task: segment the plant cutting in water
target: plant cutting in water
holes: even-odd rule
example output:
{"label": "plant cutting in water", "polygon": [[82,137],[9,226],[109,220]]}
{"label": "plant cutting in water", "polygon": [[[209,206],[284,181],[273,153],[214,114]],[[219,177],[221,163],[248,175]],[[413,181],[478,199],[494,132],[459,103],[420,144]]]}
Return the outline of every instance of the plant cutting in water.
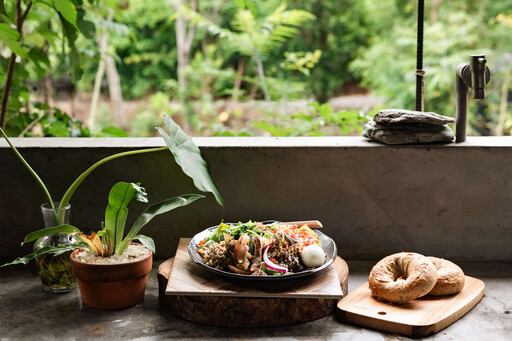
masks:
{"label": "plant cutting in water", "polygon": [[[164,124],[168,132],[159,127],[157,129],[163,137],[167,147],[136,150],[115,154],[98,161],[81,174],[71,185],[60,200],[58,209],[55,205],[45,184],[9,140],[4,131],[0,127],[0,132],[20,160],[34,177],[46,195],[49,204],[55,211],[55,226],[31,233],[26,237],[24,242],[33,241],[33,237],[27,238],[37,232],[41,232],[40,236],[56,233],[70,233],[77,232],[76,227],[63,223],[64,216],[61,209],[67,206],[73,194],[79,186],[92,171],[101,165],[111,160],[124,156],[161,151],[169,149],[173,155],[176,162],[182,169],[185,174],[192,178],[195,187],[204,192],[211,192],[219,204],[223,206],[223,200],[208,172],[207,165],[202,157],[199,149],[190,137],[184,133],[178,125],[169,116],[164,116]],[[25,264],[32,259],[41,255],[50,254],[58,256],[75,249],[76,245],[65,245],[59,244],[46,246],[28,255],[18,258],[10,263],[2,265]],[[111,252],[117,252],[121,247],[125,248],[129,243],[118,242],[118,238],[122,238],[116,230],[112,233],[115,237],[113,241],[110,234],[103,238],[110,241]],[[160,203],[148,208],[145,213],[151,209],[155,210],[141,216],[141,223],[153,213],[153,216],[164,212],[170,205]],[[200,197],[181,199],[187,202],[172,208],[186,205]],[[106,225],[109,224],[110,214],[107,214]],[[147,239],[142,236],[141,242],[146,243]],[[181,200],[174,198],[169,200],[176,199],[175,206]],[[133,186],[134,194],[139,193]],[[106,231],[112,231],[110,226]],[[134,239],[135,235],[128,235]],[[118,250],[114,249],[117,244]],[[124,214],[128,212],[123,210]]]}

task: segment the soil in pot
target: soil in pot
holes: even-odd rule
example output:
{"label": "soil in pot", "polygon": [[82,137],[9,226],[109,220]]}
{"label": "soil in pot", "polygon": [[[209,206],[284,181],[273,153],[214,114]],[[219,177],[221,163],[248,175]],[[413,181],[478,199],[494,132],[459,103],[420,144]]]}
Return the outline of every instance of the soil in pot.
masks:
{"label": "soil in pot", "polygon": [[87,251],[77,250],[72,253],[70,258],[73,272],[77,280],[83,303],[92,308],[105,309],[109,310],[126,308],[140,303],[144,298],[145,289],[147,281],[148,275],[152,267],[152,252],[140,244],[132,244],[128,248],[123,257],[116,256],[108,257],[96,257]]}

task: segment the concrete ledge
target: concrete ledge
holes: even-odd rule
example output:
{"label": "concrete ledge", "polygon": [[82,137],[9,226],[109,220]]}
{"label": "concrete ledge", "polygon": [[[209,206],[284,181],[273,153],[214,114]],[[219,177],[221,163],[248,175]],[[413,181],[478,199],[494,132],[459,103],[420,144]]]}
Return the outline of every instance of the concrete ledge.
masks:
{"label": "concrete ledge", "polygon": [[[206,227],[225,221],[277,219],[281,220],[318,219],[324,223],[324,231],[336,241],[340,255],[347,259],[377,259],[393,252],[412,251],[459,260],[483,260],[512,261],[512,209],[512,137],[470,137],[467,142],[459,144],[410,146],[386,146],[369,142],[358,137],[282,138],[214,138],[194,138],[210,166],[212,175],[225,199],[225,207],[218,206],[211,195],[191,205],[157,218],[142,231],[156,240],[158,258],[173,256],[180,237],[190,237]],[[86,231],[98,229],[103,218],[109,189],[117,181],[141,182],[146,188],[151,202],[186,193],[197,192],[189,178],[183,175],[167,151],[115,159],[95,170],[79,188],[72,200],[72,223]],[[132,149],[165,146],[161,138],[89,138],[85,139],[34,138],[12,140],[46,183],[56,201],[77,176],[95,162],[114,153]],[[0,200],[0,228],[2,244],[0,258],[13,258],[29,251],[30,247],[18,246],[25,234],[43,226],[39,206],[45,199],[40,189],[3,140],[0,140],[0,177],[2,185]],[[131,208],[128,224],[143,210],[142,204],[134,203]]]}
{"label": "concrete ledge", "polygon": [[[361,137],[193,137],[194,142],[199,146],[211,148],[218,147],[352,147],[375,148],[468,148],[481,147],[508,148],[512,147],[512,137],[468,137],[466,142],[461,143],[388,146],[368,141]],[[159,137],[152,137],[148,138],[10,138],[14,145],[18,148],[148,148],[165,146],[163,139]],[[0,139],[0,148],[8,147],[7,141]]]}

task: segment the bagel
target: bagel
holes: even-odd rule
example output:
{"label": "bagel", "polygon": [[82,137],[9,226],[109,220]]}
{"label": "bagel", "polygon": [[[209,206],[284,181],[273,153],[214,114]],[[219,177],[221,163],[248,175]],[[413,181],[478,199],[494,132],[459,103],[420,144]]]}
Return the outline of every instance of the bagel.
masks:
{"label": "bagel", "polygon": [[405,303],[425,295],[429,293],[436,284],[437,276],[437,272],[435,267],[432,262],[426,256],[411,252],[401,252],[386,257],[379,261],[372,269],[369,276],[369,287],[373,296],[375,296],[379,299],[394,303]]}
{"label": "bagel", "polygon": [[428,259],[432,261],[432,262],[436,268],[438,277],[437,276],[437,281],[433,289],[428,294],[434,296],[439,296],[452,295],[460,292],[464,286],[465,282],[465,275],[461,268],[457,265],[452,262],[445,259],[433,257],[429,256]]}

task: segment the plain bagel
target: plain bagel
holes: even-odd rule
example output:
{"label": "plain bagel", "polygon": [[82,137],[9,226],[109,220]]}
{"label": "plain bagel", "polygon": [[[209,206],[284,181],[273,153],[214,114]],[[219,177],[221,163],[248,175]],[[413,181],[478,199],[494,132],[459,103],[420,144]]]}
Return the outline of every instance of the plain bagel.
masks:
{"label": "plain bagel", "polygon": [[438,276],[436,284],[433,289],[429,293],[429,295],[438,296],[452,295],[460,292],[464,286],[465,282],[465,275],[461,268],[457,265],[450,261],[441,258],[431,257],[427,257],[433,263],[436,268]]}
{"label": "plain bagel", "polygon": [[374,266],[371,271],[369,277],[369,285],[372,295],[380,299],[395,303],[405,303],[427,294],[434,288],[437,278],[437,272],[435,267],[432,262],[426,256],[411,252],[401,252],[385,257]]}

